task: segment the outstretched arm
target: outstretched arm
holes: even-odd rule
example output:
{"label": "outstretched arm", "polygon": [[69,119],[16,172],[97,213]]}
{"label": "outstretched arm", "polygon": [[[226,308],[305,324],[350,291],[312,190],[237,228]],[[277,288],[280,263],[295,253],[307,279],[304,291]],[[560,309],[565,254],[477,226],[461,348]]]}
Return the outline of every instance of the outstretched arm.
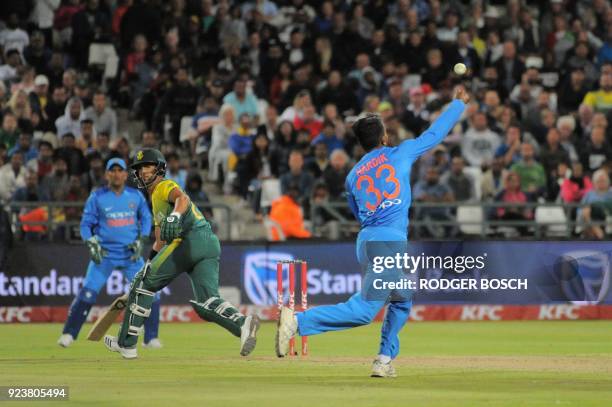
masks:
{"label": "outstretched arm", "polygon": [[455,98],[448,107],[434,122],[430,127],[417,138],[405,141],[399,147],[402,152],[416,158],[441,142],[455,125],[460,118],[464,110],[466,105],[469,101],[469,96],[463,87],[458,87],[455,94]]}

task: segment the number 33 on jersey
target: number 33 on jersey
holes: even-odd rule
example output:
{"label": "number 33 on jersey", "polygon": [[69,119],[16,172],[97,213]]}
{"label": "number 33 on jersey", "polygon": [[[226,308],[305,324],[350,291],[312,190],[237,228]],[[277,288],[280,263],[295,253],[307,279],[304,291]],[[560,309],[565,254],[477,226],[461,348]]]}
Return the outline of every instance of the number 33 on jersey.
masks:
{"label": "number 33 on jersey", "polygon": [[454,100],[448,107],[428,129],[417,138],[405,141],[396,147],[389,147],[383,146],[370,151],[356,164],[347,177],[345,185],[348,196],[348,201],[353,213],[363,228],[370,226],[380,226],[391,227],[406,231],[408,226],[408,212],[411,202],[410,179],[410,171],[413,164],[421,155],[442,141],[452,127],[458,120],[463,112],[465,105],[460,100]]}

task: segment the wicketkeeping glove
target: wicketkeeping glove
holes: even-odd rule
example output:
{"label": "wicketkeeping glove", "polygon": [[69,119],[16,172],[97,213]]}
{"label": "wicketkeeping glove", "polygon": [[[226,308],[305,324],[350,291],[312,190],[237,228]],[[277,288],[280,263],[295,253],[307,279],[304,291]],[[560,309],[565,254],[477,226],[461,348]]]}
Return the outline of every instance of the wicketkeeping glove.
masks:
{"label": "wicketkeeping glove", "polygon": [[87,240],[86,244],[89,250],[91,258],[96,264],[101,264],[103,257],[107,255],[107,252],[101,246],[97,236],[93,236]]}
{"label": "wicketkeeping glove", "polygon": [[162,220],[160,227],[160,236],[161,240],[170,243],[175,239],[179,237],[182,231],[181,221],[181,217],[179,213],[173,212],[167,217]]}
{"label": "wicketkeeping glove", "polygon": [[133,242],[131,243],[126,247],[133,252],[132,256],[130,256],[130,260],[132,261],[136,261],[137,260],[141,257],[142,253],[143,246],[143,242],[142,238],[138,238]]}

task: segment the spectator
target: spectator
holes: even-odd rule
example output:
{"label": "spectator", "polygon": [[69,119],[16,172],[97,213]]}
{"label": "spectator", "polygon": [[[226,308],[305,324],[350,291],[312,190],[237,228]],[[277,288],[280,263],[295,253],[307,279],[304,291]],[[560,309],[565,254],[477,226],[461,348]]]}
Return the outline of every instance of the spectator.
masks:
{"label": "spectator", "polygon": [[523,62],[517,57],[516,46],[514,42],[510,41],[506,41],[503,45],[502,57],[494,64],[499,75],[501,85],[504,92],[501,96],[504,97],[510,93],[516,84],[520,82],[525,69]]}
{"label": "spectator", "polygon": [[[69,188],[63,200],[70,202],[85,202],[88,196],[87,192],[81,183],[81,178],[76,175],[71,175],[69,179]],[[69,230],[70,238],[75,239],[77,233],[74,227],[78,228],[78,222],[80,221],[82,214],[82,207],[69,205],[64,208],[64,213],[67,222],[77,223],[75,227],[74,224]]]}
{"label": "spectator", "polygon": [[81,185],[88,191],[104,186],[107,182],[105,177],[104,162],[99,154],[94,152],[87,156],[88,166],[89,170],[81,176]]}
{"label": "spectator", "polygon": [[100,89],[93,94],[93,105],[89,107],[85,110],[85,118],[92,120],[96,133],[104,132],[109,133],[111,137],[117,135],[117,117],[115,111],[107,105],[106,95]]}
{"label": "spectator", "polygon": [[320,118],[317,114],[315,107],[312,105],[306,105],[303,110],[303,118],[296,116],[293,123],[295,130],[299,132],[302,130],[304,130],[308,132],[310,136],[310,140],[314,139],[318,135],[319,135],[323,127],[323,123]]}
{"label": "spectator", "polygon": [[555,127],[549,129],[546,140],[546,144],[542,147],[539,161],[541,162],[547,175],[551,174],[553,170],[556,170],[559,164],[562,163],[568,164],[570,160],[568,153],[561,145],[559,132]]}
{"label": "spectator", "polygon": [[[289,239],[294,238],[307,238],[311,237],[311,233],[304,228],[304,218],[302,209],[298,203],[301,199],[300,186],[296,183],[291,182],[287,186],[285,191],[281,197],[272,202],[271,211],[268,217],[279,225],[285,238]],[[280,240],[279,232],[273,231],[273,240]]]}
{"label": "spectator", "polygon": [[117,157],[123,159],[128,165],[131,161],[131,151],[129,142],[126,137],[121,137],[116,141],[115,146],[111,153],[111,157]]}
{"label": "spectator", "polygon": [[125,60],[125,72],[128,78],[132,78],[136,75],[138,66],[146,61],[146,53],[148,46],[146,37],[142,34],[137,34],[134,38],[133,42],[132,51],[127,56]]}
{"label": "spectator", "polygon": [[178,184],[181,189],[185,189],[186,185],[187,177],[187,171],[181,168],[180,161],[178,155],[175,153],[166,156],[167,166],[166,179],[172,180]]}
{"label": "spectator", "polygon": [[307,90],[302,90],[297,93],[293,100],[292,105],[286,108],[281,115],[280,120],[283,121],[289,121],[293,124],[296,118],[300,118],[303,117],[303,111],[306,106],[311,106],[312,104],[311,93]]}
{"label": "spectator", "polygon": [[605,128],[601,126],[596,126],[591,131],[590,140],[588,141],[581,154],[581,161],[584,167],[589,172],[593,173],[598,169],[608,160],[612,159],[612,146],[605,140]]}
{"label": "spectator", "polygon": [[331,70],[328,76],[327,80],[318,93],[317,99],[319,104],[323,105],[332,104],[336,105],[339,112],[346,114],[355,114],[359,111],[359,106],[351,89],[347,85],[343,83],[341,73],[337,70]]}
{"label": "spectator", "polygon": [[323,172],[322,177],[328,187],[331,200],[338,201],[344,201],[345,181],[350,169],[348,165],[349,163],[349,157],[343,149],[334,149],[330,156],[330,162]]}
{"label": "spectator", "polygon": [[[416,184],[414,190],[414,197],[415,201],[423,203],[433,203],[454,202],[455,199],[451,190],[445,185],[439,182],[439,174],[436,168],[431,167],[427,169],[425,179]],[[449,224],[441,226],[430,224],[422,228],[426,233],[433,237],[440,237],[452,235],[453,226],[451,225],[452,219],[449,209],[441,207],[426,207],[424,208],[419,208],[415,210],[415,215],[418,219],[448,222]]]}
{"label": "spectator", "polygon": [[196,172],[192,172],[187,175],[185,191],[189,197],[198,207],[209,222],[213,222],[213,215],[211,207],[202,207],[210,203],[208,196],[203,188],[203,181],[200,175]]}
{"label": "spectator", "polygon": [[53,162],[53,171],[42,179],[41,184],[46,193],[52,201],[62,201],[67,195],[69,187],[69,180],[68,165],[66,160],[63,156],[55,155]]}
{"label": "spectator", "polygon": [[8,153],[9,157],[13,155],[16,152],[21,152],[23,156],[25,162],[35,159],[38,155],[38,151],[32,144],[32,135],[27,133],[20,133],[17,143]]}
{"label": "spectator", "polygon": [[521,160],[511,166],[510,170],[518,175],[521,183],[521,190],[528,193],[536,196],[540,196],[544,194],[546,185],[546,174],[542,165],[535,161],[533,145],[525,142],[521,146]]}
{"label": "spectator", "polygon": [[108,161],[113,153],[110,147],[110,134],[102,132],[98,134],[96,138],[97,146],[96,151],[101,157],[104,162]]}
{"label": "spectator", "polygon": [[32,111],[27,93],[22,89],[18,89],[20,90],[15,91],[9,101],[8,106],[13,114],[14,113],[18,121],[19,127],[31,130],[32,124]]}
{"label": "spectator", "polygon": [[154,121],[156,130],[161,133],[163,129],[162,126],[167,117],[172,126],[172,137],[175,145],[179,145],[180,120],[185,116],[191,116],[195,111],[200,96],[197,88],[191,84],[188,72],[186,68],[181,67],[176,71],[175,82],[165,93],[156,109]]}
{"label": "spectator", "polygon": [[97,145],[93,121],[87,117],[81,121],[81,137],[76,141],[76,145],[83,153],[85,155],[95,151]]}
{"label": "spectator", "polygon": [[55,87],[52,93],[51,97],[44,109],[43,120],[46,114],[46,118],[44,121],[44,129],[48,131],[56,131],[55,123],[60,117],[64,115],[68,98],[65,87]]}
{"label": "spectator", "polygon": [[482,200],[492,200],[497,194],[503,190],[505,183],[505,179],[508,175],[508,171],[505,167],[504,161],[502,157],[496,157],[493,161],[491,167],[486,171],[483,174],[481,182],[481,186]]}
{"label": "spectator", "polygon": [[583,68],[579,66],[572,69],[571,73],[562,86],[559,92],[559,111],[563,114],[574,112],[578,109],[589,89],[586,82],[586,78]]}
{"label": "spectator", "polygon": [[23,155],[19,150],[10,157],[10,162],[0,167],[0,201],[7,203],[11,198],[17,189],[20,188],[25,187],[26,172],[27,172],[24,166],[24,160]]}
{"label": "spectator", "polygon": [[441,86],[446,83],[449,74],[448,69],[444,63],[442,52],[436,48],[431,48],[427,53],[426,60],[426,64],[422,78],[423,83],[428,84],[435,89],[440,89]]}
{"label": "spectator", "polygon": [[265,118],[264,122],[257,127],[257,133],[266,135],[270,141],[274,140],[276,130],[277,130],[279,122],[278,116],[278,112],[275,106],[271,105],[268,105],[265,110]]}
{"label": "spectator", "polygon": [[46,141],[40,141],[38,148],[38,156],[29,160],[26,164],[27,168],[35,173],[40,180],[52,171],[53,163],[53,148],[52,144]]}
{"label": "spectator", "polygon": [[49,197],[44,189],[39,185],[38,181],[38,177],[36,173],[32,171],[26,171],[25,180],[25,185],[17,189],[14,194],[12,198],[13,201],[31,202],[35,202],[48,201]]}
{"label": "spectator", "polygon": [[409,93],[410,101],[405,112],[402,112],[402,124],[414,134],[421,134],[423,130],[428,126],[430,113],[426,105],[424,93],[421,86],[416,86],[418,87],[411,88]]}
{"label": "spectator", "polygon": [[[511,171],[505,179],[505,188],[495,196],[495,202],[501,202],[515,205],[525,204],[533,201],[532,195],[524,191],[521,185],[522,183],[520,177],[517,173]],[[497,208],[495,218],[499,220],[526,221],[533,219],[533,211],[529,208],[523,208],[519,206],[509,206],[507,207],[501,207]],[[528,229],[525,225],[516,227],[522,235],[526,235]]]}
{"label": "spectator", "polygon": [[261,193],[261,185],[264,180],[279,177],[278,164],[275,159],[270,150],[270,142],[265,134],[259,133],[253,138],[251,151],[247,155],[239,164],[237,171],[239,183],[239,192],[245,199],[250,191],[252,194],[252,204],[256,213],[259,212],[259,204]]}
{"label": "spectator", "polygon": [[499,135],[490,130],[487,124],[487,120],[486,115],[482,112],[476,112],[473,117],[471,125],[465,133],[461,143],[461,149],[462,153],[469,165],[478,167],[489,164],[494,157],[494,155],[500,145]]}
{"label": "spectator", "polygon": [[17,119],[15,115],[11,112],[6,112],[2,120],[2,127],[0,130],[0,144],[2,144],[8,149],[12,149],[15,145],[18,139],[20,133],[17,124]]}
{"label": "spectator", "polygon": [[87,66],[90,44],[94,42],[104,42],[109,41],[111,25],[110,16],[100,8],[98,0],[86,0],[85,7],[73,15],[71,22],[72,30],[72,50],[75,57],[75,62],[78,67],[83,69]]}
{"label": "spectator", "polygon": [[602,112],[607,115],[612,109],[612,71],[607,73],[602,73],[599,80],[599,84],[600,86],[598,90],[588,92],[584,98],[583,103],[591,107],[595,112]]}
{"label": "spectator", "polygon": [[332,152],[337,149],[343,149],[344,146],[341,140],[336,136],[335,131],[335,125],[330,121],[324,121],[322,131],[318,136],[313,139],[312,144],[324,143],[327,147],[327,152]]}
{"label": "spectator", "polygon": [[141,134],[141,138],[142,142],[139,148],[139,149],[148,148],[159,149],[159,143],[156,136],[155,132],[148,130],[144,130]]}
{"label": "spectator", "polygon": [[6,22],[6,26],[0,33],[0,47],[4,50],[8,50],[15,49],[21,56],[25,48],[30,43],[29,37],[27,32],[19,28],[19,16],[15,13],[13,13],[8,16],[8,20]]}
{"label": "spectator", "polygon": [[309,198],[314,181],[313,176],[308,172],[304,170],[304,158],[303,153],[297,150],[294,150],[290,153],[288,163],[289,167],[289,171],[282,174],[280,178],[281,186],[281,192],[287,196],[290,185],[297,185],[298,192],[295,200],[300,203]]}
{"label": "spectator", "polygon": [[189,134],[191,153],[201,154],[207,152],[210,147],[211,137],[211,128],[216,124],[220,123],[219,114],[219,106],[214,97],[209,95],[199,99],[196,113],[193,117]]}
{"label": "spectator", "polygon": [[[59,0],[38,0],[34,2],[34,7],[30,17],[32,21],[40,31],[36,32],[43,34],[45,42],[48,44],[52,44],[53,32],[53,24],[54,14],[60,5],[61,1]],[[34,42],[34,35],[32,35],[31,41]]]}
{"label": "spectator", "polygon": [[288,171],[288,161],[290,152],[296,147],[296,143],[297,135],[291,122],[287,121],[282,121],[279,125],[274,139],[274,143],[272,147],[274,156],[275,156],[279,165],[279,173],[284,173]]}
{"label": "spectator", "polygon": [[596,83],[599,76],[598,70],[595,65],[589,57],[590,52],[588,42],[580,41],[573,47],[573,55],[569,55],[564,64],[564,71],[571,71],[575,69],[579,69],[583,71],[585,78],[586,85],[590,88]]}
{"label": "spectator", "polygon": [[81,122],[85,117],[81,100],[75,97],[68,100],[65,110],[64,115],[58,118],[55,122],[55,126],[57,130],[57,136],[61,138],[67,133],[71,133],[75,137],[80,137],[81,131]]}
{"label": "spectator", "polygon": [[234,83],[233,91],[227,94],[223,99],[223,103],[231,105],[234,109],[236,115],[239,117],[247,113],[254,121],[258,121],[258,101],[256,97],[253,93],[247,91],[246,87],[247,83],[247,77],[241,75]]}
{"label": "spectator", "polygon": [[579,162],[572,162],[572,172],[570,178],[564,178],[560,187],[560,194],[561,198],[564,203],[576,203],[581,202],[586,193],[590,191],[593,187],[590,178],[583,173],[583,165]]}
{"label": "spectator", "polygon": [[464,159],[461,157],[453,157],[450,171],[442,175],[440,182],[449,188],[457,202],[466,202],[475,199],[475,189],[474,180],[464,172]]}
{"label": "spectator", "polygon": [[229,170],[234,170],[238,161],[243,160],[252,149],[253,147],[253,141],[255,133],[251,126],[251,118],[248,113],[243,113],[239,119],[239,125],[236,131],[230,137],[228,143],[229,147],[233,154],[230,158]]}
{"label": "spectator", "polygon": [[49,81],[47,77],[43,75],[36,75],[34,82],[34,90],[29,94],[29,98],[30,106],[33,112],[37,113],[41,117],[41,121],[46,122],[47,118],[45,109],[49,101]]}
{"label": "spectator", "polygon": [[314,153],[312,157],[306,160],[306,168],[313,176],[316,179],[320,178],[325,170],[329,165],[329,154],[327,144],[321,141],[317,142],[313,142],[314,149]]}
{"label": "spectator", "polygon": [[64,158],[65,161],[68,167],[68,173],[71,175],[75,175],[79,176],[85,172],[86,168],[86,162],[82,151],[76,147],[76,143],[74,135],[71,133],[67,133],[62,136],[61,140],[62,146],[56,150],[56,155]]}
{"label": "spectator", "polygon": [[[599,169],[593,175],[593,182],[594,188],[587,192],[584,196],[581,202],[585,206],[579,211],[578,218],[583,221],[585,227],[583,234],[588,238],[604,239],[605,232],[601,225],[602,222],[605,222],[606,218],[612,211],[612,190],[610,187],[610,180],[606,171]],[[593,224],[598,221],[601,224]]]}
{"label": "spectator", "polygon": [[5,64],[0,66],[0,81],[10,81],[15,80],[18,76],[18,69],[21,64],[21,59],[19,51],[16,49],[6,49],[4,57]]}
{"label": "spectator", "polygon": [[505,166],[508,166],[516,162],[520,159],[521,133],[520,127],[516,124],[513,124],[508,127],[506,131],[506,138],[504,142],[499,146],[495,153],[495,157],[502,157]]}
{"label": "spectator", "polygon": [[230,136],[237,131],[237,127],[234,122],[235,120],[235,111],[231,104],[225,104],[220,108],[219,115],[222,122],[213,126],[211,140],[211,146],[208,154],[209,166],[209,179],[216,182],[221,180],[219,169],[221,168],[223,177],[227,177],[229,170],[229,158],[231,151],[228,144]]}
{"label": "spectator", "polygon": [[571,161],[575,161],[579,160],[579,156],[575,147],[576,140],[574,135],[575,127],[575,119],[571,116],[563,116],[558,118],[557,124],[557,128],[559,132],[560,142],[561,145],[567,152]]}

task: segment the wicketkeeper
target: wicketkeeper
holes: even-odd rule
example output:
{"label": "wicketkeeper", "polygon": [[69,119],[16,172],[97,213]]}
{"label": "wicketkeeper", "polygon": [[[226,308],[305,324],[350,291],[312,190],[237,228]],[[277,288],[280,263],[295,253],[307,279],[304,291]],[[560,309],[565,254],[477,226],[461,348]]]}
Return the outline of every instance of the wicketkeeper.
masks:
{"label": "wicketkeeper", "polygon": [[[92,191],[86,203],[80,227],[81,236],[86,243],[91,255],[83,287],[73,301],[62,334],[57,343],[64,348],[70,346],[77,337],[86,318],[99,293],[113,270],[120,270],[128,281],[132,281],[135,276],[145,265],[141,256],[142,238],[149,236],[151,229],[151,215],[145,198],[139,190],[125,186],[128,174],[126,164],[122,159],[112,158],[106,165],[107,186]],[[151,305],[151,317],[145,328],[145,346],[156,348],[162,347],[158,337],[159,315],[159,297],[155,297]]]}
{"label": "wicketkeeper", "polygon": [[247,356],[256,346],[256,334],[259,327],[259,320],[257,316],[244,316],[230,303],[221,298],[218,291],[219,275],[220,244],[209,223],[181,188],[173,180],[165,180],[166,160],[159,150],[151,149],[139,150],[131,167],[141,188],[146,189],[151,199],[155,229],[155,242],[150,256],[151,260],[133,281],[129,296],[123,323],[117,337],[106,335],[104,341],[109,350],[120,353],[125,359],[137,358],[137,340],[143,329],[143,325],[151,313],[151,306],[156,292],[168,285],[182,272],[187,272],[192,284],[195,300],[190,301],[196,312],[202,319],[216,323],[240,338],[240,355]]}

